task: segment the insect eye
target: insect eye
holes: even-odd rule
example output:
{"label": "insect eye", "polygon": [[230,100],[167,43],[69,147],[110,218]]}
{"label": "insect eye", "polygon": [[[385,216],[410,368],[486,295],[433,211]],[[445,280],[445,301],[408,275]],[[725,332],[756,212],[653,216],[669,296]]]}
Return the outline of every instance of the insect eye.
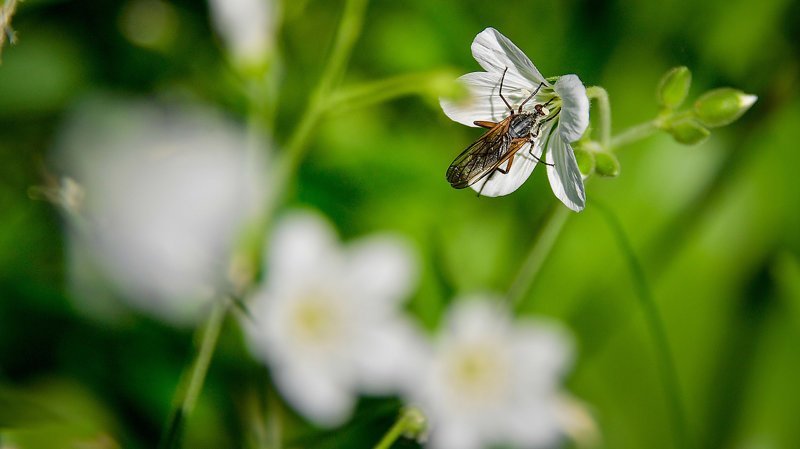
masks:
{"label": "insect eye", "polygon": [[540,110],[543,116],[548,116],[550,113],[549,109],[543,106],[541,106]]}

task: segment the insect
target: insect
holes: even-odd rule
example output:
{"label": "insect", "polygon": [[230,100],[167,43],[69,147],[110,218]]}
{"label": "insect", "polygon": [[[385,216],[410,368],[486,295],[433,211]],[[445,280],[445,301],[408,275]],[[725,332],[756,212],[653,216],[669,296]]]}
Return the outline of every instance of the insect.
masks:
{"label": "insect", "polygon": [[[476,141],[470,145],[453,160],[446,173],[446,177],[451,186],[460,189],[473,185],[487,176],[492,177],[496,171],[506,175],[511,168],[516,153],[524,147],[526,143],[532,143],[528,153],[538,161],[550,165],[542,161],[532,153],[534,141],[538,136],[541,126],[545,121],[539,120],[550,113],[545,109],[549,102],[544,104],[537,104],[532,112],[523,111],[523,106],[537,94],[544,83],[540,83],[536,90],[520,104],[516,110],[511,106],[502,93],[504,77],[508,69],[507,66],[501,78],[499,93],[500,97],[510,111],[510,115],[498,123],[487,121],[474,121],[475,125],[489,129]],[[504,163],[506,168],[500,168]]]}

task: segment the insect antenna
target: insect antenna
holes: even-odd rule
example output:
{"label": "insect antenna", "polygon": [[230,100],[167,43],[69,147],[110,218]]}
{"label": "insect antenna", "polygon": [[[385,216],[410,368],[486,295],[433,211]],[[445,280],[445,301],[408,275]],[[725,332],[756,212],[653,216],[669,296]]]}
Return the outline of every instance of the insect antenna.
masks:
{"label": "insect antenna", "polygon": [[[521,113],[522,111],[523,106],[537,94],[543,85],[545,83],[541,82],[537,88],[533,91],[530,96],[525,99],[519,106],[518,109],[518,113]],[[550,103],[548,102],[553,100],[552,99],[547,102]]]}

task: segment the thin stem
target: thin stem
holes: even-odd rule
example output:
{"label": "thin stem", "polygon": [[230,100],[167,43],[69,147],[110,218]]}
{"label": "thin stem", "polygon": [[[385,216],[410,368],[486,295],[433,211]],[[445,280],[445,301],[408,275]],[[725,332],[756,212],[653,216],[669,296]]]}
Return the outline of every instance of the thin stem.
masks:
{"label": "thin stem", "polygon": [[435,82],[450,72],[438,71],[424,73],[406,74],[339,90],[332,95],[326,104],[326,110],[340,110],[344,108],[350,109],[363,107],[387,101],[402,96],[428,92],[432,90]]}
{"label": "thin stem", "polygon": [[687,449],[694,447],[688,428],[687,414],[683,405],[677,370],[670,347],[665,326],[653,296],[652,290],[648,282],[641,264],[636,255],[634,250],[620,221],[609,207],[595,200],[595,205],[601,213],[615,238],[616,242],[623,254],[632,277],[638,299],[654,341],[660,371],[662,375],[663,384],[677,438],[677,447]]}
{"label": "thin stem", "polygon": [[599,86],[592,86],[587,89],[587,96],[591,99],[595,99],[599,108],[598,113],[598,118],[600,130],[600,143],[604,151],[608,151],[611,140],[611,115],[609,98],[606,90]]}
{"label": "thin stem", "polygon": [[209,367],[230,301],[226,297],[225,301],[216,301],[206,323],[199,331],[198,335],[201,340],[189,372],[182,382],[183,386],[179,390],[179,395],[165,431],[158,447],[165,449],[180,448],[184,426],[197,401]]}
{"label": "thin stem", "polygon": [[512,307],[518,306],[525,297],[535,280],[545,261],[552,249],[570,213],[568,209],[557,204],[548,216],[536,241],[530,251],[511,286],[508,291],[507,300]]}
{"label": "thin stem", "polygon": [[654,134],[659,130],[660,121],[658,118],[650,121],[634,126],[617,135],[610,139],[609,150],[614,150],[638,140],[646,138]]}
{"label": "thin stem", "polygon": [[402,415],[393,425],[389,430],[378,443],[374,447],[374,449],[389,449],[394,442],[405,433],[406,423]]}
{"label": "thin stem", "polygon": [[416,438],[424,431],[426,426],[425,417],[419,409],[412,407],[406,407],[401,411],[400,415],[394,424],[374,447],[373,449],[389,449],[396,440],[404,435],[411,438]]}
{"label": "thin stem", "polygon": [[326,102],[333,86],[341,75],[348,60],[353,47],[361,31],[367,0],[347,0],[342,18],[340,22],[332,52],[321,75],[320,80],[310,97],[308,106],[287,144],[282,159],[278,161],[278,166],[274,176],[272,195],[268,202],[270,208],[275,206],[274,202],[280,197],[288,181],[294,173],[305,154],[308,141],[324,111]]}

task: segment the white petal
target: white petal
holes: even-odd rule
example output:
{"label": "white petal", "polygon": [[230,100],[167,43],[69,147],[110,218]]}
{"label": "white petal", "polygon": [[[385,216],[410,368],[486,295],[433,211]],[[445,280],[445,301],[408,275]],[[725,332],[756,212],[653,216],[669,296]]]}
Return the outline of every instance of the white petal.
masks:
{"label": "white petal", "polygon": [[348,262],[345,282],[358,294],[359,298],[354,298],[371,303],[379,303],[377,307],[394,306],[409,293],[416,280],[415,258],[407,242],[392,236],[384,235],[363,238],[353,243],[348,250]]}
{"label": "white petal", "polygon": [[288,369],[283,368],[274,373],[274,380],[276,385],[288,402],[299,412],[317,424],[328,427],[339,425],[349,418],[352,412],[355,401],[355,393],[336,381],[340,380],[327,371],[319,371],[311,369],[311,367]]}
{"label": "white petal", "polygon": [[559,78],[555,84],[554,88],[556,93],[562,100],[562,109],[559,115],[558,133],[563,137],[566,142],[573,142],[577,140],[582,136],[589,124],[589,102],[584,85],[576,75],[564,75]]}
{"label": "white petal", "polygon": [[486,71],[501,73],[508,67],[507,77],[516,75],[529,80],[534,87],[540,83],[550,86],[530,60],[515,44],[495,29],[490,27],[478,34],[471,45],[473,55],[476,60]]}
{"label": "white petal", "polygon": [[548,142],[546,160],[550,164],[547,168],[548,177],[554,194],[569,208],[577,212],[581,211],[585,206],[585,194],[582,177],[571,146],[565,142],[559,132],[552,132]]}
{"label": "white petal", "polygon": [[[507,174],[496,171],[488,175],[482,180],[470,186],[474,190],[483,196],[492,197],[507,195],[518,189],[531,174],[536,166],[538,161],[542,154],[542,147],[537,140],[537,144],[534,148],[534,157],[529,154],[530,144],[526,144],[516,154],[511,168]],[[501,168],[505,169],[505,163]]]}
{"label": "white petal", "polygon": [[[509,115],[509,110],[499,95],[502,72],[473,72],[462,76],[457,80],[467,88],[467,96],[460,100],[440,99],[440,104],[445,114],[454,121],[469,126],[476,127],[473,122],[477,120],[499,122]],[[535,89],[528,81],[515,75],[507,74],[503,82],[503,95],[512,107],[516,106],[526,99]]]}
{"label": "white petal", "polygon": [[401,392],[412,392],[420,382],[420,373],[430,357],[428,344],[421,331],[409,322],[402,320],[396,320],[392,322],[378,323],[362,335],[361,347],[355,356],[360,384],[360,390],[370,394],[386,395]]}
{"label": "white petal", "polygon": [[319,215],[309,212],[296,212],[282,218],[277,224],[265,258],[268,262],[267,271],[267,276],[270,280],[270,284],[274,287],[278,284],[286,287],[301,286],[306,283],[310,273],[325,271],[333,264],[336,255],[338,244],[334,231],[328,223]]}

